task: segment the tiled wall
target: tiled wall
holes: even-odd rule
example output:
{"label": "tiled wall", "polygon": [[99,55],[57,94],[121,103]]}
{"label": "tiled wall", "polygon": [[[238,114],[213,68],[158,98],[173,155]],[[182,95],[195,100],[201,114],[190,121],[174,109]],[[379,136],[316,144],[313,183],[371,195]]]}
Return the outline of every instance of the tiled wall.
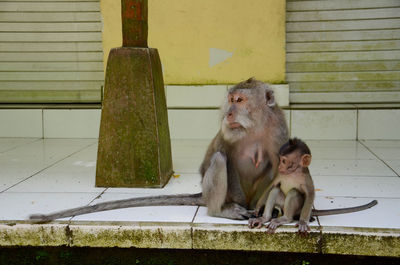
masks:
{"label": "tiled wall", "polygon": [[[291,136],[296,136],[305,139],[343,139],[347,140],[362,139],[400,139],[400,109],[358,110],[353,109],[349,110],[284,110],[290,128]],[[98,138],[101,110],[96,109],[0,109],[0,137],[79,138]],[[211,138],[218,132],[220,115],[219,110],[204,110],[170,109],[168,113],[171,138],[184,139],[204,139]]]}
{"label": "tiled wall", "polygon": [[99,129],[101,110],[99,109],[42,109],[0,109],[0,137],[28,137],[51,138],[97,138]]}
{"label": "tiled wall", "polygon": [[292,110],[291,113],[292,120],[291,125],[291,135],[306,139],[337,139],[352,140],[356,139],[357,133],[357,110]]}

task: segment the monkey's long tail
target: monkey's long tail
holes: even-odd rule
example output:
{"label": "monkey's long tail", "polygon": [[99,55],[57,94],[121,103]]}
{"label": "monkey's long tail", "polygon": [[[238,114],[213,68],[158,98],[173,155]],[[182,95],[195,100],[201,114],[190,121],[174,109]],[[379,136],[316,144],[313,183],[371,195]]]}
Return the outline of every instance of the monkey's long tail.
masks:
{"label": "monkey's long tail", "polygon": [[155,206],[182,205],[206,206],[202,198],[202,193],[198,193],[196,194],[166,195],[156,196],[142,197],[119,200],[105,202],[93,205],[85,206],[69,209],[63,211],[52,213],[47,215],[41,214],[35,214],[30,216],[29,219],[38,223],[45,223],[55,219],[63,218],[68,217],[90,213],[110,210],[117,209],[134,207]]}
{"label": "monkey's long tail", "polygon": [[311,215],[314,216],[321,216],[332,215],[349,213],[356,212],[368,209],[378,204],[377,200],[374,200],[366,204],[354,207],[342,208],[335,209],[317,210],[313,209]]}

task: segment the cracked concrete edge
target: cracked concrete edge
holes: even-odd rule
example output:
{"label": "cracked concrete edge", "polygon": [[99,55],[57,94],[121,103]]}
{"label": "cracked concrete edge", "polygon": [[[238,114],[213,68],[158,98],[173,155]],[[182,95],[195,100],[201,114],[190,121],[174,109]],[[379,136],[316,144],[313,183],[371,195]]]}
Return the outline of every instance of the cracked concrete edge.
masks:
{"label": "cracked concrete edge", "polygon": [[0,223],[0,246],[60,246],[83,247],[156,248],[191,249],[226,250],[310,253],[354,255],[400,257],[400,229],[379,229],[359,228],[325,227],[321,230],[317,227],[312,227],[310,233],[306,238],[297,234],[297,229],[293,226],[283,226],[273,235],[267,234],[265,229],[250,229],[244,225],[209,224],[173,223],[134,223],[128,222],[124,223],[114,222],[107,223],[89,222],[74,222],[67,224],[53,222],[49,224],[40,224],[18,223],[12,225]]}

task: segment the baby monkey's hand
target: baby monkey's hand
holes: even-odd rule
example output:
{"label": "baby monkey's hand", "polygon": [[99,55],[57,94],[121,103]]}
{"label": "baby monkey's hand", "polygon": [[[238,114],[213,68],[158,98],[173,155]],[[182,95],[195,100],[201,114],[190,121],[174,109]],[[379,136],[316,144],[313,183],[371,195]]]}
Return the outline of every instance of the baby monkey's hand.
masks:
{"label": "baby monkey's hand", "polygon": [[310,230],[310,226],[309,228],[308,222],[304,221],[305,220],[300,220],[298,224],[295,225],[298,227],[298,232],[300,235],[307,236],[307,235]]}

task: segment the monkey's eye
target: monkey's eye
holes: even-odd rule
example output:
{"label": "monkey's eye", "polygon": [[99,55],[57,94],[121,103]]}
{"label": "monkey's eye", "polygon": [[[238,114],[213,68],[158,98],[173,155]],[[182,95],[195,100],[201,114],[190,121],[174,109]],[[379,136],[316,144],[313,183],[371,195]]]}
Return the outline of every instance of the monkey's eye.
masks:
{"label": "monkey's eye", "polygon": [[234,103],[232,102],[234,102],[234,98],[232,96],[230,99],[230,102]]}
{"label": "monkey's eye", "polygon": [[239,103],[243,101],[243,99],[239,97],[237,100],[238,104]]}

